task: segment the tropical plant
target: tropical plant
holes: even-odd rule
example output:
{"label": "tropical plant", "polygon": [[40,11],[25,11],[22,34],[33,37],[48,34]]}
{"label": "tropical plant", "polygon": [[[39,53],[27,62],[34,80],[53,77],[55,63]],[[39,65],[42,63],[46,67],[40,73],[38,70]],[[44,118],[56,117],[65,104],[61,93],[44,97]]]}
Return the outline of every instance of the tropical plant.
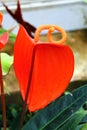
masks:
{"label": "tropical plant", "polygon": [[[66,40],[66,34],[64,30],[60,27],[55,25],[48,25],[40,26],[36,31],[36,28],[32,26],[32,28],[27,28],[32,25],[26,24],[28,25],[26,29],[22,15],[21,17],[22,21],[21,19],[19,30],[17,36],[16,36],[12,33],[2,28],[2,24],[3,16],[1,12],[0,15],[0,26],[1,24],[0,33],[1,37],[0,38],[0,49],[3,49],[8,42],[8,38],[9,39],[14,42],[15,42],[14,47],[14,51],[13,56],[9,56],[8,54],[0,52],[0,86],[1,96],[3,120],[3,128],[1,129],[8,130],[45,130],[86,130],[87,128],[87,84],[84,85],[76,89],[71,92],[67,92],[66,90],[73,74],[74,68],[74,58],[73,53],[69,46],[68,46],[64,44]],[[6,119],[6,108],[4,90],[3,80],[3,76],[9,74],[9,69],[12,64],[13,64],[14,68],[19,84],[20,88],[20,92],[22,96],[23,100],[23,107],[20,108],[23,110],[19,110],[19,106],[14,107],[14,105],[9,108],[10,113],[14,118],[14,120],[8,126],[7,122],[8,118]],[[49,42],[43,43],[45,42],[39,41],[39,38],[40,32],[44,29],[48,29],[48,38]],[[55,41],[51,38],[51,34],[54,30],[58,30],[62,35],[62,37],[59,41]],[[21,11],[20,6],[18,0],[18,7],[16,12],[15,15],[16,20],[19,20],[16,18],[18,14],[17,13],[19,8],[19,15],[21,15]],[[13,17],[14,16],[5,4],[4,5]],[[35,32],[34,37],[31,32]],[[0,119],[1,117],[1,113],[0,115]],[[8,117],[8,113],[7,116]]]}

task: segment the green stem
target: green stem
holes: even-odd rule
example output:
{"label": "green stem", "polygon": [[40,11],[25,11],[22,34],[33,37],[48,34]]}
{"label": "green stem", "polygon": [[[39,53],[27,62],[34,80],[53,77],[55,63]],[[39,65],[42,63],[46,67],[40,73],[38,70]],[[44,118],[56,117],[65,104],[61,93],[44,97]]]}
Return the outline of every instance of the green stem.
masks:
{"label": "green stem", "polygon": [[6,112],[5,99],[4,91],[3,82],[2,72],[1,59],[1,54],[0,56],[0,86],[1,98],[2,106],[3,120],[3,124],[4,130],[6,130],[6,124],[7,126],[6,121]]}

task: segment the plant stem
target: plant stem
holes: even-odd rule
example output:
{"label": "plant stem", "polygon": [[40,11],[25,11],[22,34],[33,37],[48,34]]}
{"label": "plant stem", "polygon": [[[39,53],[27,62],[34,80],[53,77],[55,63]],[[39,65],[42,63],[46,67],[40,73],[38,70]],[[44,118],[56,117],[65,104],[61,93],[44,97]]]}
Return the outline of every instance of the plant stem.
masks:
{"label": "plant stem", "polygon": [[24,117],[26,110],[27,106],[27,102],[30,88],[32,78],[33,68],[34,64],[35,54],[36,47],[34,45],[32,58],[31,65],[31,67],[29,77],[27,88],[26,92],[25,101],[24,102],[22,114],[20,124],[20,128],[19,126],[20,129],[18,130],[21,130],[23,125]]}
{"label": "plant stem", "polygon": [[19,130],[21,130],[23,125],[24,118],[27,106],[25,102],[24,103],[22,113],[20,123]]}
{"label": "plant stem", "polygon": [[6,130],[6,124],[7,126],[6,121],[6,111],[5,98],[4,92],[3,81],[2,72],[1,59],[1,54],[0,56],[0,84],[1,98],[2,106],[3,120],[3,124],[4,130]]}

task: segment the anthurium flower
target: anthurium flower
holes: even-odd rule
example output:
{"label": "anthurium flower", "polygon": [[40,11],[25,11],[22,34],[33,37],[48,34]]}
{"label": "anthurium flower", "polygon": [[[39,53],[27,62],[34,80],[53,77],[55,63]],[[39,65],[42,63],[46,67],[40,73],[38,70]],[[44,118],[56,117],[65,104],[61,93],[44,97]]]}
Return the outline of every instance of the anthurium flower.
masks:
{"label": "anthurium flower", "polygon": [[9,36],[8,32],[4,33],[1,37],[0,35],[0,49],[1,49],[7,44]]}
{"label": "anthurium flower", "polygon": [[[46,42],[46,43],[38,41],[38,37],[41,30],[39,29],[36,33],[35,39],[32,39],[28,34],[22,25],[20,25],[20,26],[16,41],[14,48],[14,67],[20,86],[20,90],[23,98],[26,102],[29,110],[31,111],[35,111],[45,107],[46,106],[52,101],[59,97],[65,90],[67,87],[69,83],[73,73],[74,67],[74,57],[71,49],[66,45],[64,45],[64,43],[66,39],[65,31],[61,28],[53,25],[51,29],[50,26],[52,25],[46,26],[46,29],[48,29],[49,27],[48,36],[50,42]],[[52,40],[49,36],[53,30],[54,30],[57,29],[62,33],[62,38],[57,44],[57,42]],[[42,27],[44,30],[43,26]]]}

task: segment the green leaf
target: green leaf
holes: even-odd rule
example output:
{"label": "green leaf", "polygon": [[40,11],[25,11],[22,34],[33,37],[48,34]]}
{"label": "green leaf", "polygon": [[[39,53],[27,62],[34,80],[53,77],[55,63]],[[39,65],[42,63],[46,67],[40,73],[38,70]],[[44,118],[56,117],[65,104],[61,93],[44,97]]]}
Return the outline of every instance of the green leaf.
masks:
{"label": "green leaf", "polygon": [[1,35],[6,32],[6,30],[2,28],[0,28],[0,35]]}
{"label": "green leaf", "polygon": [[83,2],[87,3],[87,0],[83,0]]}
{"label": "green leaf", "polygon": [[24,126],[22,130],[29,130],[27,129],[34,130],[54,130],[58,129],[65,124],[65,122],[69,120],[74,113],[78,111],[81,107],[87,100],[87,84],[77,89],[72,92],[72,95],[70,94],[63,96],[59,98],[50,104],[45,108],[39,111],[35,114],[36,115],[32,117],[30,121],[28,121],[28,123]]}
{"label": "green leaf", "polygon": [[0,28],[0,35],[2,35],[6,32],[10,33],[9,34],[9,40],[12,40],[10,41],[15,42],[16,36],[16,35],[10,32],[7,32],[9,31],[2,28]]}
{"label": "green leaf", "polygon": [[80,130],[80,128],[84,125],[82,124],[81,124],[77,126],[76,130]]}
{"label": "green leaf", "polygon": [[1,58],[2,70],[2,74],[5,75],[8,73],[11,66],[13,62],[13,56],[9,56],[9,55],[5,53],[1,53]]}
{"label": "green leaf", "polygon": [[12,40],[10,41],[15,42],[16,38],[16,35],[12,33],[9,33],[9,40]]}
{"label": "green leaf", "polygon": [[22,112],[19,112],[12,123],[11,130],[19,130],[20,121]]}
{"label": "green leaf", "polygon": [[[81,119],[81,124],[85,122],[87,122],[87,116],[86,114],[82,120]],[[87,102],[85,102],[84,107],[83,105],[84,110],[87,110]]]}
{"label": "green leaf", "polygon": [[[18,112],[11,125],[11,130],[19,130],[21,117],[22,113],[22,110]],[[29,114],[26,110],[26,115],[24,120],[25,122],[29,119],[28,118],[30,119],[32,115],[30,112]]]}
{"label": "green leaf", "polygon": [[82,130],[87,130],[87,123],[86,123],[79,129]]}
{"label": "green leaf", "polygon": [[87,115],[85,115],[83,119],[82,118],[81,123],[87,122]]}
{"label": "green leaf", "polygon": [[66,95],[71,94],[72,96],[72,93],[68,91],[65,91],[64,94]]}
{"label": "green leaf", "polygon": [[[85,111],[82,109],[78,111],[72,116],[71,117],[66,123],[65,121],[65,124],[60,128],[58,129],[60,130],[76,130],[77,126],[80,122],[83,117],[87,114],[87,111]],[[57,129],[56,128],[56,130],[57,130]]]}

